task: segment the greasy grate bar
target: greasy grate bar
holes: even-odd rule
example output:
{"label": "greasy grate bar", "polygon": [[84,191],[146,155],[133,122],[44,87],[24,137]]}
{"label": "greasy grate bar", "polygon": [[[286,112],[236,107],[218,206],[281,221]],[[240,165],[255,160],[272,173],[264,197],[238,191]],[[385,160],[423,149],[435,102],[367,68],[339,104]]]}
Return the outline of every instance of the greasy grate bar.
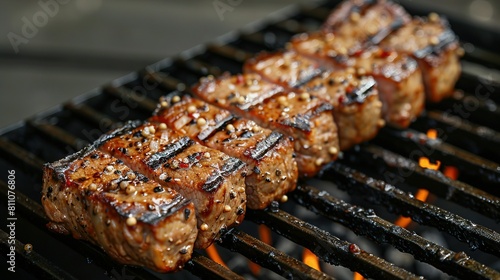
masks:
{"label": "greasy grate bar", "polygon": [[[457,253],[429,241],[401,227],[395,225],[377,216],[372,210],[349,204],[334,197],[325,191],[321,191],[313,187],[307,186],[299,185],[296,191],[292,193],[293,198],[300,204],[312,211],[350,228],[357,234],[367,237],[379,243],[389,243],[404,252],[412,254],[417,259],[429,263],[447,273],[456,276],[471,279],[496,279],[500,277],[500,273],[471,259],[463,252]],[[278,218],[272,217],[266,217],[266,225],[272,227],[279,222]],[[272,216],[269,214],[259,213],[259,217],[266,216]]]}
{"label": "greasy grate bar", "polygon": [[341,240],[327,232],[316,227],[280,210],[260,211],[255,211],[249,210],[247,217],[255,222],[266,225],[279,234],[284,236],[298,244],[308,248],[324,261],[331,264],[339,264],[364,275],[371,278],[390,279],[420,279],[417,276],[411,273],[369,253],[359,248],[358,245]]}
{"label": "greasy grate bar", "polygon": [[222,236],[222,241],[220,245],[233,251],[236,251],[261,266],[267,268],[288,279],[292,279],[296,278],[301,279],[333,279],[332,277],[325,274],[308,266],[302,262],[295,259],[265,243],[251,236],[236,229],[232,229]]}
{"label": "greasy grate bar", "polygon": [[[361,163],[369,166],[375,170],[380,170],[383,175],[385,171],[392,170],[391,175],[384,176],[384,181],[392,181],[392,184],[405,182],[406,181],[421,188],[425,188],[442,198],[449,200],[496,220],[500,222],[500,198],[494,196],[460,181],[450,179],[445,176],[439,171],[423,168],[411,160],[374,145],[367,144],[362,146],[359,152],[355,152],[356,160],[352,157],[346,157],[346,160],[354,164]],[[379,159],[386,164],[381,165]],[[409,176],[404,177],[401,174]]]}
{"label": "greasy grate bar", "polygon": [[432,226],[446,232],[460,240],[468,243],[471,248],[477,248],[494,255],[500,256],[500,234],[492,230],[474,223],[457,215],[418,200],[410,196],[406,193],[383,181],[368,177],[362,173],[340,163],[333,163],[319,176],[323,179],[336,183],[338,187],[352,194],[360,195],[371,202],[384,205],[392,212],[410,217],[415,221],[421,224]]}
{"label": "greasy grate bar", "polygon": [[[24,269],[30,270],[39,277],[43,279],[58,279],[62,280],[67,279],[78,279],[67,272],[56,266],[47,259],[40,255],[35,251],[27,252],[25,249],[25,245],[17,240],[15,240],[15,252],[17,260],[21,259],[23,263],[28,267]],[[9,242],[9,234],[0,229],[0,252],[5,255],[9,254],[13,245]]]}

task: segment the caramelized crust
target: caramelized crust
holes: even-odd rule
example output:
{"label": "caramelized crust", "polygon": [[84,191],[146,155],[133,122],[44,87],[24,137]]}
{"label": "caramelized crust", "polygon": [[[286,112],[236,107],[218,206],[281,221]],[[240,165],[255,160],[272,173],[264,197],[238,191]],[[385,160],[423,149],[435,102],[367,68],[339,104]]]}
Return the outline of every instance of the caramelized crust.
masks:
{"label": "caramelized crust", "polygon": [[133,171],[116,158],[95,150],[91,147],[76,154],[45,166],[44,171],[44,182],[42,192],[42,203],[50,220],[48,227],[59,233],[72,234],[75,238],[88,240],[99,246],[117,261],[126,264],[146,266],[161,272],[177,271],[190,258],[197,234],[196,221],[193,204],[171,188],[163,188],[157,183]]}
{"label": "caramelized crust", "polygon": [[241,160],[247,164],[247,175],[245,179],[247,199],[247,206],[252,209],[262,209],[268,206],[274,200],[280,200],[286,193],[295,189],[298,175],[296,162],[293,158],[293,145],[289,139],[282,134],[261,127],[252,121],[236,117],[228,111],[220,109],[203,101],[186,96],[181,98],[177,95],[175,103],[170,99],[168,108],[160,108],[152,119],[164,123],[172,129],[186,135],[201,144],[211,148],[216,149]]}
{"label": "caramelized crust", "polygon": [[294,146],[299,172],[302,176],[314,176],[323,166],[336,158],[338,151],[337,127],[333,121],[331,104],[324,100],[300,91],[287,91],[282,87],[266,81],[256,74],[244,74],[242,75],[230,76],[226,75],[217,79],[211,78],[202,78],[199,84],[193,88],[194,93],[202,99],[217,106],[254,121],[260,125],[280,132],[295,139]]}
{"label": "caramelized crust", "polygon": [[206,248],[219,236],[222,230],[236,225],[243,221],[246,205],[244,163],[221,152],[199,145],[188,137],[177,133],[166,127],[154,122],[147,122],[137,126],[125,127],[106,135],[100,149],[118,158],[135,170],[156,181],[165,187],[172,188],[193,202],[195,206],[198,225],[198,237],[195,244],[196,248]]}

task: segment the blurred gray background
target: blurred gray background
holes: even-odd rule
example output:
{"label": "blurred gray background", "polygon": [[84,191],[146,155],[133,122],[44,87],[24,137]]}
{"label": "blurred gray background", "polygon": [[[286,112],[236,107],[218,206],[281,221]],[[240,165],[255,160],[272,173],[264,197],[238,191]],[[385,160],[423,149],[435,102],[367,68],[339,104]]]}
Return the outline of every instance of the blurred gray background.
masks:
{"label": "blurred gray background", "polygon": [[[0,0],[0,128],[56,105],[119,77],[188,48],[210,41],[219,36],[249,24],[289,5],[311,2],[304,0],[249,0],[171,1],[149,0],[143,1],[119,0],[60,0],[14,1]],[[500,0],[418,0],[419,5],[429,5],[434,10],[463,16],[484,25],[499,27]],[[222,14],[213,7],[215,2],[235,5]],[[40,27],[30,26],[35,20]],[[401,2],[413,2],[417,0],[402,0]]]}

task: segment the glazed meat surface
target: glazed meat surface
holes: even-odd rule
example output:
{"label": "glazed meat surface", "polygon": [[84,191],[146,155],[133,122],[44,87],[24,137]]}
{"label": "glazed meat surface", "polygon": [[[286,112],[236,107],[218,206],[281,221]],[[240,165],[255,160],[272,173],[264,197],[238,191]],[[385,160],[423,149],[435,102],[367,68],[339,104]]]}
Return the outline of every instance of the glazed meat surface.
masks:
{"label": "glazed meat surface", "polygon": [[313,176],[326,164],[335,159],[339,150],[337,132],[337,127],[333,121],[332,106],[325,100],[312,96],[304,92],[286,91],[283,87],[266,81],[256,74],[245,74],[233,76],[225,75],[217,79],[210,77],[201,79],[199,84],[193,88],[193,92],[203,100],[246,118],[250,119],[263,126],[282,133],[294,139],[294,147],[300,176]]}
{"label": "glazed meat surface", "polygon": [[392,34],[382,42],[381,47],[412,55],[418,62],[423,75],[423,80],[425,87],[428,101],[438,102],[444,98],[448,97],[453,93],[454,87],[461,73],[461,68],[459,58],[461,49],[459,48],[458,39],[449,27],[448,23],[436,14],[431,14],[428,19],[420,18],[416,18],[408,24]]}
{"label": "glazed meat surface", "polygon": [[345,150],[355,145],[373,138],[384,124],[382,117],[382,106],[375,81],[371,76],[364,76],[360,69],[350,68],[349,70],[345,70],[326,72],[305,84],[302,88],[313,95],[319,96],[331,102],[334,108],[333,112],[335,121],[338,128],[340,149]]}
{"label": "glazed meat surface", "polygon": [[197,234],[194,204],[174,190],[162,187],[157,183],[133,171],[116,158],[95,150],[92,146],[59,161],[44,166],[44,182],[42,192],[42,203],[50,221],[49,228],[59,233],[72,234],[75,238],[87,240],[99,246],[117,261],[126,264],[145,266],[161,272],[174,271],[180,269],[191,256]]}
{"label": "glazed meat surface", "polygon": [[222,230],[239,224],[243,220],[246,206],[244,163],[219,151],[205,147],[196,143],[188,137],[174,132],[163,124],[152,122],[147,122],[143,124],[134,123],[105,135],[100,149],[116,157],[135,170],[156,181],[166,188],[172,188],[194,203],[195,207],[198,227],[198,237],[195,243],[196,248],[206,248],[220,236]]}
{"label": "glazed meat surface", "polygon": [[202,101],[186,95],[182,97],[176,96],[168,101],[169,107],[160,107],[152,119],[166,124],[170,128],[187,136],[205,146],[222,151],[230,156],[240,159],[247,164],[247,175],[245,179],[247,199],[247,206],[252,209],[263,209],[275,200],[279,201],[286,193],[295,189],[298,175],[297,165],[293,157],[293,145],[289,139],[282,134],[258,126],[255,122],[245,119],[238,118],[226,110],[221,109]]}
{"label": "glazed meat surface", "polygon": [[422,74],[416,61],[410,56],[393,51],[387,51],[377,47],[373,47],[366,49],[358,49],[357,47],[345,48],[343,42],[350,42],[351,39],[339,38],[332,34],[325,35],[320,33],[302,34],[294,38],[291,45],[294,50],[301,54],[315,59],[321,63],[328,64],[329,69],[336,70],[346,69],[352,67],[359,69],[367,75],[373,76],[378,85],[379,95],[382,102],[384,119],[392,125],[399,127],[406,127],[422,112],[425,99],[425,94],[422,82]]}
{"label": "glazed meat surface", "polygon": [[331,13],[323,25],[322,30],[326,33],[333,33],[339,36],[346,37],[350,37],[357,41],[361,42],[366,46],[373,44],[377,44],[389,34],[395,30],[408,23],[411,19],[410,15],[399,5],[391,1],[379,0],[349,0],[342,3]]}

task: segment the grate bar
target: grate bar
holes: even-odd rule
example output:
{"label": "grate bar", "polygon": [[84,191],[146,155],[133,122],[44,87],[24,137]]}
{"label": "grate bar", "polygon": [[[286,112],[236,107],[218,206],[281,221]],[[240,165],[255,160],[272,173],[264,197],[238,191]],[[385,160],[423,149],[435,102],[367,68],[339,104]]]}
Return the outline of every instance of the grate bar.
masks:
{"label": "grate bar", "polygon": [[[59,279],[63,280],[68,279],[78,279],[67,272],[55,265],[50,261],[39,254],[35,251],[28,252],[24,249],[25,245],[21,242],[15,239],[15,252],[16,260],[21,259],[23,263],[27,264],[29,268],[25,270],[27,270],[38,278],[49,279]],[[9,239],[9,234],[0,229],[0,239],[1,247],[2,254],[8,254],[12,246]]]}
{"label": "grate bar", "polygon": [[20,163],[24,166],[34,171],[39,172],[43,168],[44,162],[36,156],[30,152],[26,150],[4,137],[0,137],[0,151],[9,157],[14,159]]}
{"label": "grate bar", "polygon": [[448,165],[456,166],[460,171],[461,176],[464,175],[472,177],[471,181],[483,183],[482,187],[486,188],[491,187],[487,190],[494,194],[496,190],[490,186],[497,186],[500,182],[500,169],[498,164],[490,161],[446,143],[439,139],[434,139],[428,138],[426,134],[409,129],[403,131],[386,127],[379,131],[379,135],[374,140],[374,142],[399,153],[407,154],[410,159],[414,159],[423,156],[432,157],[434,159],[440,160]]}
{"label": "grate bar", "polygon": [[191,260],[186,263],[185,268],[195,275],[203,279],[219,279],[223,280],[236,279],[244,279],[244,278],[206,257],[194,251]]}
{"label": "grate bar", "polygon": [[69,146],[74,149],[78,150],[89,144],[87,141],[78,138],[70,134],[64,130],[60,128],[43,121],[35,120],[30,120],[26,123],[34,128],[39,132],[48,137],[61,143]]}
{"label": "grate bar", "polygon": [[337,183],[338,187],[363,197],[373,203],[384,205],[391,212],[411,217],[414,221],[424,225],[432,226],[455,237],[460,241],[468,243],[471,249],[479,249],[486,252],[500,257],[500,234],[492,230],[472,222],[459,216],[437,207],[418,200],[404,192],[385,182],[371,178],[338,162],[332,164],[320,175],[321,179],[329,180],[333,182]]}
{"label": "grate bar", "polygon": [[333,278],[321,272],[316,270],[278,250],[247,234],[239,231],[235,229],[231,229],[222,236],[222,241],[220,245],[233,251],[236,251],[261,266],[267,268],[288,279],[294,278],[303,279],[333,279]]}
{"label": "grate bar", "polygon": [[368,277],[384,279],[418,279],[420,278],[411,273],[369,253],[360,249],[354,244],[341,240],[327,232],[301,220],[285,212],[279,210],[273,211],[256,211],[248,210],[247,217],[258,223],[264,223],[274,231],[309,249],[324,261],[335,265],[339,264]]}
{"label": "grate bar", "polygon": [[439,245],[433,243],[401,227],[395,225],[379,217],[370,209],[364,209],[360,207],[349,204],[334,197],[325,191],[321,191],[313,187],[299,185],[296,190],[292,195],[297,202],[315,213],[320,214],[353,230],[356,234],[364,236],[382,244],[387,243],[391,244],[401,251],[412,254],[417,259],[429,263],[447,273],[454,276],[470,279],[499,279],[500,273],[472,259],[463,252],[454,252]]}
{"label": "grate bar", "polygon": [[254,56],[254,54],[245,51],[229,45],[218,45],[212,44],[207,47],[207,51],[214,54],[233,60],[239,63],[243,63]]}
{"label": "grate bar", "polygon": [[181,67],[187,70],[192,72],[201,77],[202,76],[210,75],[219,76],[223,73],[220,68],[193,58],[191,59],[186,60],[186,59],[179,58],[174,61],[174,64],[179,67]]}
{"label": "grate bar", "polygon": [[498,148],[500,145],[500,133],[487,127],[476,124],[445,113],[444,112],[432,110],[422,116],[412,123],[411,127],[425,134],[429,129],[433,129],[438,132],[438,136],[441,140],[491,161],[497,161],[500,157],[500,152]]}
{"label": "grate bar", "polygon": [[[478,189],[463,182],[451,179],[444,176],[441,172],[423,168],[411,160],[377,146],[368,144],[363,146],[357,154],[355,155],[360,158],[349,160],[355,164],[360,163],[365,164],[384,175],[384,180],[392,184],[402,183],[408,180],[413,185],[428,189],[438,196],[469,208],[495,220],[500,222],[500,198]],[[387,170],[392,170],[391,174],[384,174]],[[379,159],[386,163],[381,165]]]}
{"label": "grate bar", "polygon": [[110,95],[121,100],[133,109],[137,106],[145,110],[146,111],[151,112],[155,110],[158,103],[150,98],[142,96],[138,96],[134,91],[127,89],[123,87],[105,86],[103,90],[105,93]]}
{"label": "grate bar", "polygon": [[186,85],[175,78],[160,72],[153,72],[146,70],[141,73],[143,77],[149,81],[159,83],[160,86],[164,89],[170,90],[172,91],[176,90],[178,91],[182,91],[186,90]]}
{"label": "grate bar", "polygon": [[75,104],[71,102],[64,104],[64,108],[77,115],[84,118],[100,127],[104,127],[111,128],[116,121],[112,118],[108,116],[97,111],[85,104]]}

